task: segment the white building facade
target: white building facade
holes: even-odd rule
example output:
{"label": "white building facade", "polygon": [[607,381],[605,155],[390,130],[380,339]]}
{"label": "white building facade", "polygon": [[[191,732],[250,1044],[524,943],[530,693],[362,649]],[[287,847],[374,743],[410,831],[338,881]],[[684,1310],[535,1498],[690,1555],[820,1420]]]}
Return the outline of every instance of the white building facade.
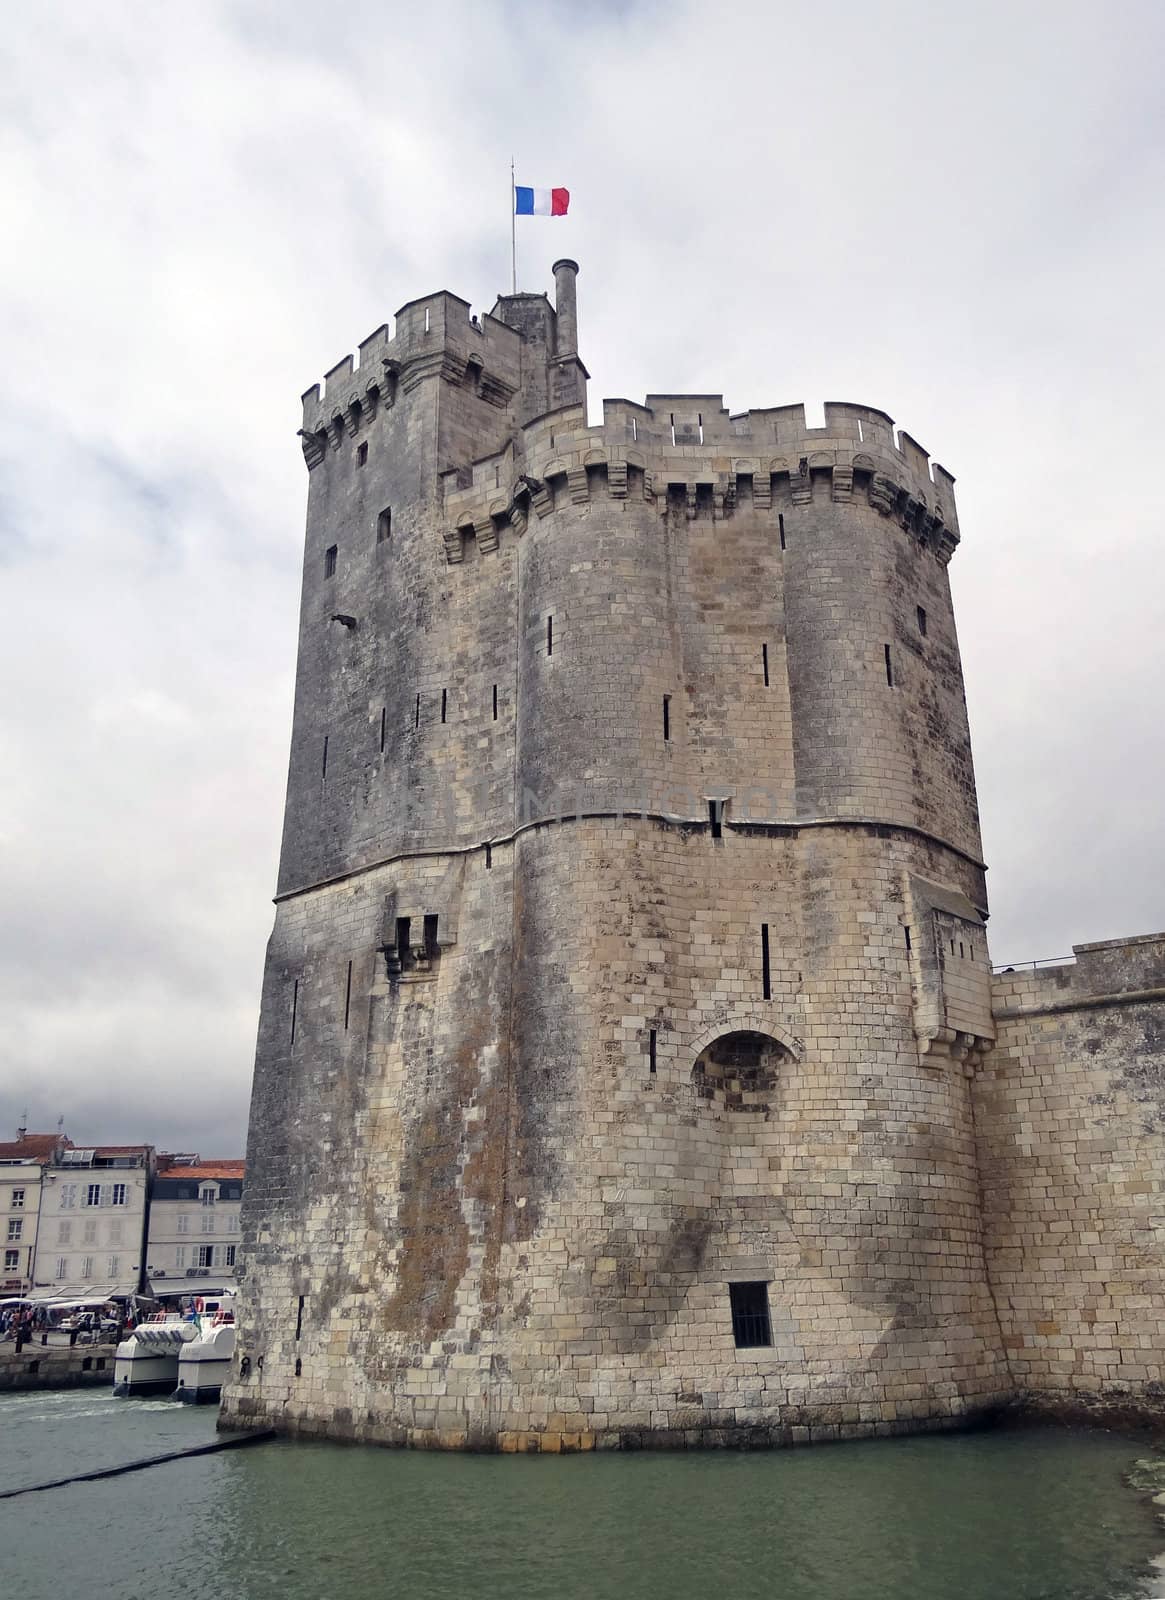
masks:
{"label": "white building facade", "polygon": [[202,1161],[198,1156],[161,1156],[153,1190],[146,1255],[148,1292],[160,1299],[181,1295],[203,1295],[234,1287],[239,1243],[239,1215],[245,1171],[243,1160]]}
{"label": "white building facade", "polygon": [[43,1172],[39,1227],[34,1260],[34,1292],[38,1299],[73,1296],[128,1299],[142,1291],[146,1226],[155,1155],[152,1146],[119,1146],[61,1149]]}
{"label": "white building facade", "polygon": [[61,1134],[29,1134],[22,1128],[14,1142],[0,1143],[0,1247],[3,1251],[0,1279],[0,1298],[15,1297],[28,1293],[33,1283],[34,1261],[39,1229],[43,1169],[56,1153],[69,1145]]}

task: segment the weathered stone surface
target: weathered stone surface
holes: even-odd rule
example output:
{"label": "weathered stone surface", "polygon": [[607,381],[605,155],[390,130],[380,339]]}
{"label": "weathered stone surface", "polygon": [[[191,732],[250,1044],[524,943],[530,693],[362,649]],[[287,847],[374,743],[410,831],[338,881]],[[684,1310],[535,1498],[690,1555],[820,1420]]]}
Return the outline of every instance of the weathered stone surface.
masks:
{"label": "weathered stone surface", "polygon": [[[729,416],[717,395],[608,402],[602,427],[587,425],[584,370],[544,296],[505,297],[479,325],[453,295],[414,302],[304,402],[309,499],[296,702],[277,914],[264,980],[244,1214],[245,1277],[239,1353],[224,1421],[423,1447],[561,1451],[616,1447],[780,1445],[950,1426],[1010,1399],[1016,1386],[987,1277],[971,1077],[993,1046],[984,880],[961,669],[946,568],[959,536],[950,478],[876,409],[828,404],[825,429],[808,429],[800,406]],[[736,1347],[728,1285],[767,1281],[772,1344]],[[391,374],[392,396],[329,432],[334,392],[347,396],[365,368]],[[558,296],[574,299],[572,264],[559,263]]]}

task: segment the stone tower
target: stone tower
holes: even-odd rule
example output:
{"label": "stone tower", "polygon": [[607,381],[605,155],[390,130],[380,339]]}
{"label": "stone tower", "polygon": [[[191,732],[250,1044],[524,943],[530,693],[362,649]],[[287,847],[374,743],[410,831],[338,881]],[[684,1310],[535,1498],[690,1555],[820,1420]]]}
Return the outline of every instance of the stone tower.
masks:
{"label": "stone tower", "polygon": [[242,1334],[226,1422],[420,1444],[554,1450],[634,1443],[784,1442],[948,1425],[1007,1394],[1009,1381],[985,1274],[968,1072],[993,1036],[983,870],[961,667],[946,568],[959,538],[950,476],[880,410],[828,403],[824,428],[808,428],[801,405],[729,415],[717,394],[606,402],[602,427],[588,426],[571,261],[557,262],[555,296],[504,296],[481,321],[448,292],[410,303],[304,397],[302,440],[310,476],[297,687],[276,920],[265,973],[249,1150]]}

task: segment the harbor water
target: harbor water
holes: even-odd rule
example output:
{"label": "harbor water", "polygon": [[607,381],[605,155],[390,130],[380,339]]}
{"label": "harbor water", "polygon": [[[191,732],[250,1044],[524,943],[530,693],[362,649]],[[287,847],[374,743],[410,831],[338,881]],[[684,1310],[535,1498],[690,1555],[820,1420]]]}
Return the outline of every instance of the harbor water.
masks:
{"label": "harbor water", "polygon": [[[724,1594],[758,1600],[1117,1600],[1165,1593],[1152,1559],[1165,1549],[1165,1532],[1145,1491],[1130,1487],[1126,1474],[1154,1451],[1143,1443],[1097,1431],[1033,1428],[758,1453],[618,1454],[538,1458],[446,1455],[279,1441],[0,1501],[4,1593],[30,1600],[85,1594],[120,1600],[224,1594],[236,1600],[367,1600],[388,1596],[575,1600],[703,1600]],[[215,1411],[158,1401],[119,1401],[93,1390],[0,1396],[0,1490],[18,1487],[206,1442],[214,1437]]]}

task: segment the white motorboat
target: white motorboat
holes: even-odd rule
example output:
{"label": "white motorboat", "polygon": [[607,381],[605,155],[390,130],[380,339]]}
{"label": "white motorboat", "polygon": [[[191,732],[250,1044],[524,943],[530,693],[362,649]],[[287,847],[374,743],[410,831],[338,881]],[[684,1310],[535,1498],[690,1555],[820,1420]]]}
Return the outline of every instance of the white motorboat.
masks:
{"label": "white motorboat", "polygon": [[236,1333],[233,1319],[211,1327],[180,1347],[177,1366],[177,1383],[172,1398],[190,1404],[218,1402],[235,1351]]}
{"label": "white motorboat", "polygon": [[172,1393],[177,1382],[179,1350],[198,1333],[197,1325],[186,1321],[178,1311],[155,1314],[142,1323],[117,1346],[115,1354],[113,1394],[119,1397],[138,1397]]}

